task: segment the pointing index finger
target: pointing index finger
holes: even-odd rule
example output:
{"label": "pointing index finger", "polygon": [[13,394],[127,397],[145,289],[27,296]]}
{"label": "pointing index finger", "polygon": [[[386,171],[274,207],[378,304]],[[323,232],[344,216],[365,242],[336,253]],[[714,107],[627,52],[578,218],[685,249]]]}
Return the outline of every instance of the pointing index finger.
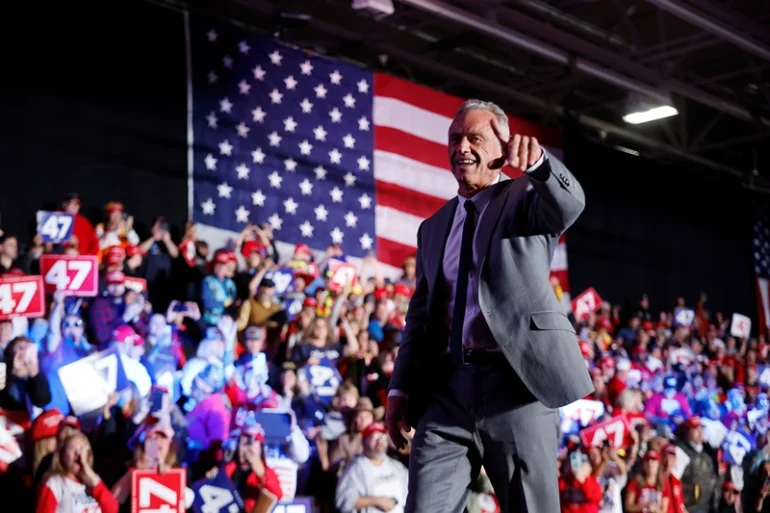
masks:
{"label": "pointing index finger", "polygon": [[507,145],[509,141],[509,138],[505,136],[501,127],[497,119],[493,117],[491,121],[491,126],[493,131],[500,141],[503,146]]}

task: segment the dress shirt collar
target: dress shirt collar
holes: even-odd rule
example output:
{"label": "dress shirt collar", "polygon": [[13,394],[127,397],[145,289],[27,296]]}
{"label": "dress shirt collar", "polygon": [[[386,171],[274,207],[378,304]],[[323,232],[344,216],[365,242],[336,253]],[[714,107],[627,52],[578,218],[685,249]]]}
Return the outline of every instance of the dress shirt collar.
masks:
{"label": "dress shirt collar", "polygon": [[471,198],[466,198],[458,194],[459,207],[463,207],[465,202],[469,200],[474,203],[477,212],[481,213],[490,201],[492,197],[493,186],[502,180],[503,174],[499,173],[497,178],[487,187],[476,194]]}

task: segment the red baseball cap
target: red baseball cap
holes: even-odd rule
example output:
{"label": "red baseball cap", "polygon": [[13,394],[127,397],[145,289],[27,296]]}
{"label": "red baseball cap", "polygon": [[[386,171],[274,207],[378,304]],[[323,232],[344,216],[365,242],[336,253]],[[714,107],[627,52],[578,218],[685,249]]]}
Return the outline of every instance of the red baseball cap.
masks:
{"label": "red baseball cap", "polygon": [[387,434],[387,430],[385,426],[381,423],[373,423],[366,427],[362,432],[362,437],[365,438],[369,437],[376,433],[382,433]]}
{"label": "red baseball cap", "polygon": [[44,412],[39,415],[32,424],[31,434],[33,442],[57,436],[59,429],[59,427],[64,418],[63,414],[56,408]]}

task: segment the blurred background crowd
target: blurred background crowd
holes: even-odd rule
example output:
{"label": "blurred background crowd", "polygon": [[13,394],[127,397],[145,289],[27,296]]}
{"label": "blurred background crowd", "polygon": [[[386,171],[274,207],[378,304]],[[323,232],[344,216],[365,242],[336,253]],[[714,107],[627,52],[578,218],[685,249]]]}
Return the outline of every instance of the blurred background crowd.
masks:
{"label": "blurred background crowd", "polygon": [[[290,504],[296,497],[311,497],[318,511],[401,511],[406,493],[409,448],[399,453],[392,450],[382,424],[390,376],[415,279],[414,257],[406,260],[399,280],[384,279],[373,257],[352,265],[335,244],[319,255],[298,244],[288,256],[278,255],[269,225],[250,225],[223,247],[210,247],[189,223],[182,241],[172,241],[165,220],[159,217],[148,234],[137,234],[123,205],[112,201],[105,206],[104,223],[95,227],[79,214],[81,200],[75,193],[64,198],[61,210],[76,218],[71,236],[61,243],[46,243],[39,234],[26,249],[11,232],[0,238],[0,286],[40,274],[49,285],[57,261],[96,262],[99,287],[90,294],[72,293],[74,275],[48,296],[44,317],[17,316],[0,321],[0,350],[6,369],[0,401],[4,418],[1,449],[3,497],[12,497],[24,511],[128,511],[131,503],[130,473],[136,469],[164,472],[185,467],[187,484],[226,477],[246,503],[246,512],[257,511],[264,497]],[[767,339],[733,335],[736,327],[730,316],[710,311],[705,293],[695,306],[677,298],[668,311],[652,312],[646,295],[624,307],[600,300],[593,290],[593,299],[570,314],[596,392],[562,409],[559,479],[563,512],[703,513],[764,510],[770,490],[770,442],[768,427],[770,372]],[[494,493],[482,471],[467,508],[472,513],[497,511]],[[563,294],[557,278],[553,278],[554,294]]]}

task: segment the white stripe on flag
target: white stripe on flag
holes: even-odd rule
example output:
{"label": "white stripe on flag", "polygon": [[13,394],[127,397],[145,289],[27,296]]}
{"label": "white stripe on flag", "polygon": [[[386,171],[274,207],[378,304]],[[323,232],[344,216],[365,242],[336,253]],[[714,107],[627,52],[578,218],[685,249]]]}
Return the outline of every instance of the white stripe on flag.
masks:
{"label": "white stripe on flag", "polygon": [[551,265],[551,270],[553,271],[568,270],[567,259],[567,249],[565,243],[559,243],[556,248],[554,254]]}
{"label": "white stripe on flag", "polygon": [[423,139],[444,145],[447,143],[448,132],[452,119],[421,108],[403,101],[387,97],[375,96],[373,103],[373,119],[375,125],[393,128]]}
{"label": "white stripe on flag", "polygon": [[449,199],[455,196],[457,192],[457,182],[449,171],[422,163],[399,154],[378,150],[374,151],[374,175],[376,180],[393,184],[425,194],[443,199]]}
{"label": "white stripe on flag", "polygon": [[400,244],[416,248],[417,242],[417,233],[419,226],[423,219],[389,207],[381,206],[375,206],[375,222],[378,236]]}
{"label": "white stripe on flag", "polygon": [[761,303],[760,307],[764,313],[764,318],[766,327],[770,329],[770,293],[768,280],[764,278],[757,278],[761,299]]}

